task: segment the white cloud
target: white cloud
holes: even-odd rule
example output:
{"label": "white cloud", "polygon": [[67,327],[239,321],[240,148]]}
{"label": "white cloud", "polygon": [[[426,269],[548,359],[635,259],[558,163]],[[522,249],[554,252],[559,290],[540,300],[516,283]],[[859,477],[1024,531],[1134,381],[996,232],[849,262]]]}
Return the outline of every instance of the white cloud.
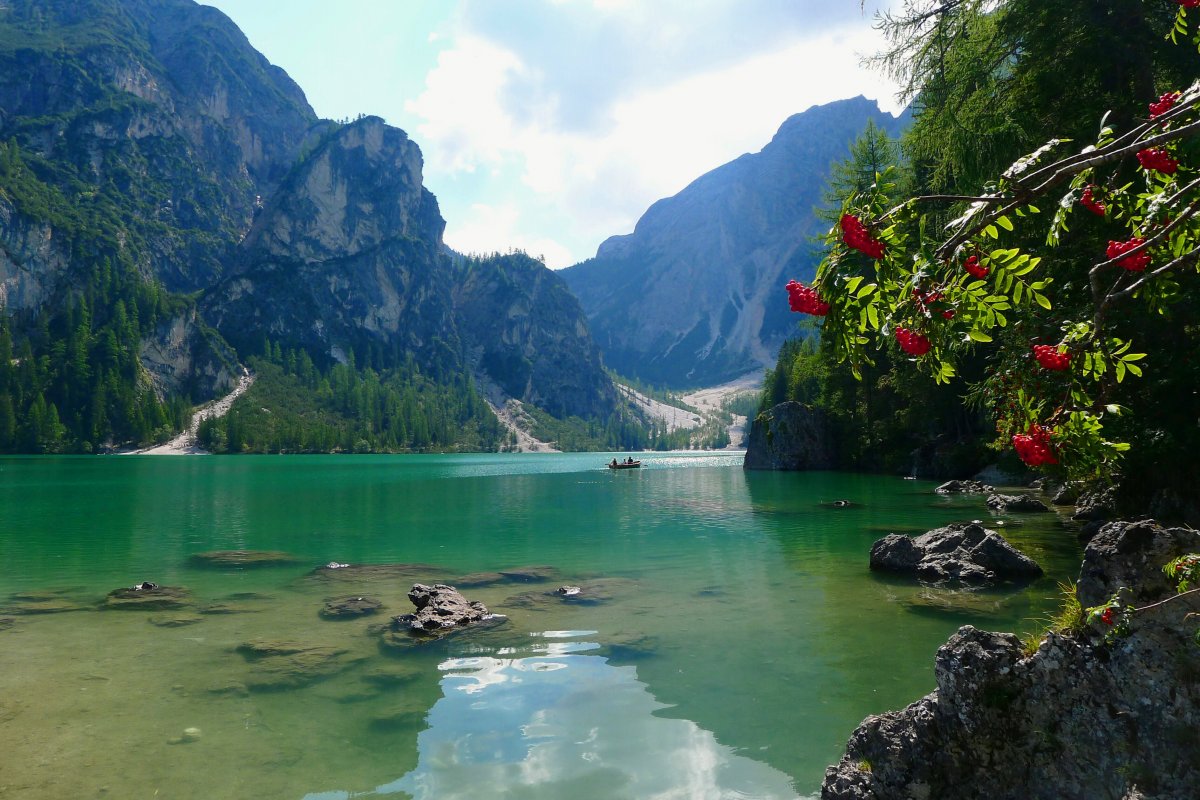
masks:
{"label": "white cloud", "polygon": [[[774,50],[648,88],[630,91],[593,115],[598,122],[586,128],[561,125],[554,91],[525,94],[517,104],[510,95],[514,81],[545,85],[544,65],[534,68],[519,54],[476,34],[459,35],[427,77],[425,91],[405,108],[419,119],[415,134],[427,157],[427,175],[432,185],[475,171],[487,172],[474,186],[477,196],[447,203],[447,241],[457,248],[481,252],[520,247],[558,267],[589,257],[607,235],[627,232],[652,201],[675,193],[703,173],[744,153],[761,149],[787,117],[810,106],[861,94],[880,100],[885,110],[897,111],[893,86],[858,65],[862,53],[874,52],[882,42],[865,23],[795,39]],[[606,7],[616,0],[592,0]]]}

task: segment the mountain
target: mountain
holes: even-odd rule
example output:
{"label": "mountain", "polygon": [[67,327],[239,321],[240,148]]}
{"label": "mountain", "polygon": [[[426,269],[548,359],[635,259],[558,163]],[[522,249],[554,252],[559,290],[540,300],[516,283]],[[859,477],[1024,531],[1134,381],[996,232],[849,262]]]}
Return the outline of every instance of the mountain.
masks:
{"label": "mountain", "polygon": [[794,326],[782,288],[790,278],[811,279],[819,256],[811,238],[827,227],[814,216],[831,164],[846,157],[849,146],[871,120],[891,135],[898,135],[906,120],[881,112],[875,102],[859,97],[813,107],[786,120],[768,145],[757,154],[747,154],[698,178],[677,195],[654,203],[639,220],[632,234],[611,237],[600,245],[596,257],[560,272],[586,311],[592,332],[611,368],[650,382],[679,387],[716,384],[771,365],[779,346]]}
{"label": "mountain", "polygon": [[[251,357],[272,360],[274,389],[240,401],[249,406],[287,395],[289,420],[320,412],[330,420],[318,440],[399,448],[456,444],[434,436],[404,438],[415,430],[491,429],[485,404],[474,393],[477,378],[557,417],[578,416],[604,423],[619,410],[615,388],[603,370],[581,309],[562,281],[539,262],[514,255],[479,259],[463,270],[441,242],[444,225],[435,197],[423,186],[421,151],[404,132],[370,116],[345,124],[317,118],[299,86],[262,56],[223,13],[189,0],[6,0],[0,3],[0,451],[90,451],[161,438],[184,422],[191,405],[228,389]],[[256,447],[284,447],[277,430]],[[229,441],[258,442],[244,430]],[[468,417],[449,419],[449,405]]]}

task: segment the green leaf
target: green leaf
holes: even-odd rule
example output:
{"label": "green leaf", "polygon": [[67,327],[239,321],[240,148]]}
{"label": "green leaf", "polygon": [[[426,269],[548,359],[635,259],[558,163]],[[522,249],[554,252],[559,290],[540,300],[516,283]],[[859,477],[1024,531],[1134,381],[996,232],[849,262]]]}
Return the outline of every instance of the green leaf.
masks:
{"label": "green leaf", "polygon": [[864,286],[857,292],[856,297],[861,300],[876,291],[877,285],[873,283]]}
{"label": "green leaf", "polygon": [[1122,362],[1126,368],[1131,373],[1136,376],[1141,377],[1143,373],[1141,367],[1135,364]]}
{"label": "green leaf", "polygon": [[999,239],[999,231],[995,225],[989,225],[984,229],[984,233],[991,238],[995,239]]}
{"label": "green leaf", "polygon": [[1013,223],[1009,220],[1007,216],[1002,216],[995,221],[1001,227],[1008,231],[1013,231]]}
{"label": "green leaf", "polygon": [[855,276],[847,281],[846,289],[848,293],[854,293],[857,288],[863,280],[863,276]]}
{"label": "green leaf", "polygon": [[975,330],[973,330],[968,333],[969,339],[979,342],[992,342],[993,340],[991,336],[983,332]]}
{"label": "green leaf", "polygon": [[1124,362],[1119,361],[1116,363],[1115,374],[1117,383],[1122,383],[1125,376],[1126,368]]}
{"label": "green leaf", "polygon": [[1039,293],[1033,292],[1032,293],[1036,302],[1046,310],[1052,310],[1052,303],[1043,295]]}
{"label": "green leaf", "polygon": [[866,309],[870,325],[874,330],[878,330],[880,326],[878,310],[875,304],[869,304]]}

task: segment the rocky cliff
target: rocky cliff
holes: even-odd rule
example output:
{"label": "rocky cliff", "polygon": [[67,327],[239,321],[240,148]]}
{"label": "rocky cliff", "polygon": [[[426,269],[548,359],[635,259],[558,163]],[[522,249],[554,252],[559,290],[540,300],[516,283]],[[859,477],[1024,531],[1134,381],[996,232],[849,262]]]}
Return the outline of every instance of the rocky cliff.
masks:
{"label": "rocky cliff", "polygon": [[557,417],[601,418],[609,414],[618,402],[615,387],[604,371],[599,350],[590,337],[583,311],[558,274],[526,255],[512,254],[480,259],[460,259],[456,266],[454,312],[469,346],[471,363],[513,398],[539,406]]}
{"label": "rocky cliff", "polygon": [[640,218],[633,233],[605,240],[594,258],[562,272],[570,287],[578,295],[607,362],[620,372],[667,385],[711,385],[771,365],[779,346],[794,326],[782,291],[788,278],[810,279],[818,259],[810,238],[824,227],[814,214],[831,164],[847,156],[848,148],[870,120],[895,136],[904,122],[880,111],[874,102],[860,97],[811,108],[786,120],[770,143],[757,154],[747,154],[697,179],[676,196],[658,201]]}
{"label": "rocky cliff", "polygon": [[797,402],[785,402],[762,412],[754,419],[750,431],[743,468],[747,470],[825,470],[837,468],[837,460],[828,421],[823,412]]}
{"label": "rocky cliff", "polygon": [[1177,596],[1161,571],[1164,563],[1181,554],[1200,551],[1200,534],[1191,529],[1165,529],[1149,521],[1109,523],[1088,545],[1076,593],[1083,607],[1100,605],[1124,586],[1126,602],[1142,610],[1131,615],[1126,635],[1113,635],[1104,622],[1076,622],[1073,630],[1049,633],[1030,654],[1015,636],[963,627],[938,651],[935,663],[936,691],[903,710],[867,718],[852,735],[841,763],[828,769],[822,792],[823,800],[912,800],[916,798],[977,798],[991,800],[1058,800],[1065,798],[1186,800],[1195,797],[1200,776],[1200,649],[1194,637],[1200,624],[1200,595]]}

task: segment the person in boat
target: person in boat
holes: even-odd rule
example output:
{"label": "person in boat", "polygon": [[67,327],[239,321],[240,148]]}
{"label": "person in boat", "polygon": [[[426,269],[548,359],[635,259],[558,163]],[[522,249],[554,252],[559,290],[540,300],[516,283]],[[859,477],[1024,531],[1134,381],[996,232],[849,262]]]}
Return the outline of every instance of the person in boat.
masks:
{"label": "person in boat", "polygon": [[617,467],[618,463],[616,457],[615,459],[615,456],[610,465],[610,467],[614,467],[613,468]]}
{"label": "person in boat", "polygon": [[628,464],[632,464],[633,463],[633,459],[631,456],[626,459],[626,463]]}

